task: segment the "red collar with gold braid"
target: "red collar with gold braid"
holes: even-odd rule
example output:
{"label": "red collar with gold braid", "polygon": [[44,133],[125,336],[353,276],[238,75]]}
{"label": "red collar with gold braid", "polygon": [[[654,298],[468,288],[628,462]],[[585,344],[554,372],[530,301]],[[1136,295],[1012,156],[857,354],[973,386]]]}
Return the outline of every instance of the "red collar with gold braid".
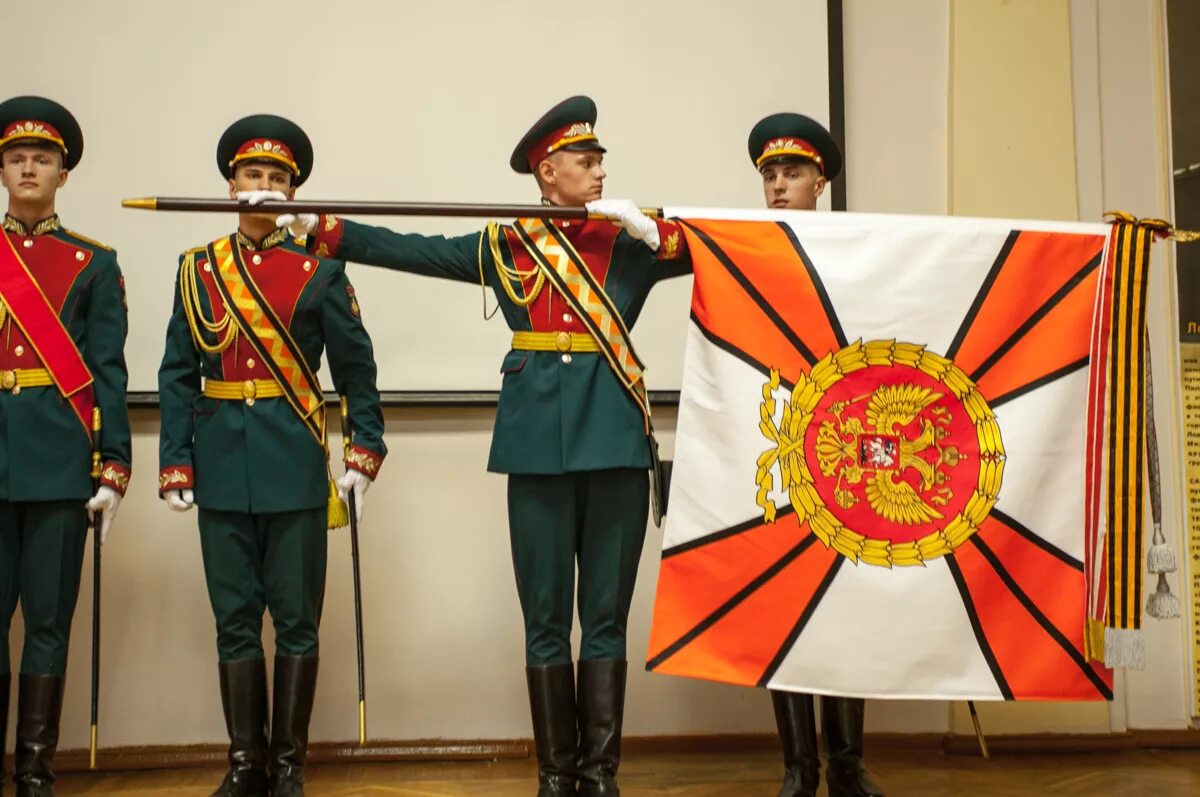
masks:
{"label": "red collar with gold braid", "polygon": [[9,214],[5,214],[2,224],[3,230],[19,235],[36,237],[63,229],[59,216],[54,214],[35,223],[32,227],[28,227],[25,223]]}

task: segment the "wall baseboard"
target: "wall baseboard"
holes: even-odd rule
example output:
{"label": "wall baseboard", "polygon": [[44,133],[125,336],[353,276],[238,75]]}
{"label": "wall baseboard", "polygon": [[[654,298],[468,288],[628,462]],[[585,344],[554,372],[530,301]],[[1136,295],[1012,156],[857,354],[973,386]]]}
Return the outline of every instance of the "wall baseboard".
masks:
{"label": "wall baseboard", "polygon": [[[1096,753],[1151,749],[1200,749],[1200,730],[1182,729],[1165,729],[1161,730],[1133,730],[1125,733],[1067,734],[1014,734],[987,736],[989,753],[1005,755]],[[942,737],[942,751],[949,755],[980,755],[978,742],[972,734],[947,734]]]}
{"label": "wall baseboard", "polygon": [[[378,762],[468,761],[529,758],[532,754],[532,740],[433,740],[371,741],[361,748],[354,742],[315,742],[310,745],[308,759],[313,764]],[[221,767],[226,763],[227,747],[223,744],[200,744],[101,748],[97,755],[97,770],[112,771]],[[80,772],[89,770],[89,751],[85,749],[61,750],[56,756],[56,769],[61,772]]]}
{"label": "wall baseboard", "polygon": [[[308,758],[313,764],[384,762],[470,761],[532,758],[532,739],[484,740],[434,740],[372,741],[362,748],[352,742],[320,742],[312,744]],[[1144,749],[1200,749],[1200,730],[1137,730],[1119,734],[1019,734],[988,736],[989,751],[995,755],[1102,753]],[[98,752],[98,770],[111,771],[199,768],[217,768],[225,765],[226,747],[221,744],[108,747]],[[778,753],[780,743],[774,734],[733,734],[646,736],[627,736],[623,744],[626,754],[713,754],[743,752]],[[866,735],[867,751],[898,750],[922,750],[953,755],[980,755],[976,739],[972,735],[927,733],[923,734],[878,733]],[[89,760],[87,749],[61,750],[56,757],[56,769],[61,772],[87,772]]]}

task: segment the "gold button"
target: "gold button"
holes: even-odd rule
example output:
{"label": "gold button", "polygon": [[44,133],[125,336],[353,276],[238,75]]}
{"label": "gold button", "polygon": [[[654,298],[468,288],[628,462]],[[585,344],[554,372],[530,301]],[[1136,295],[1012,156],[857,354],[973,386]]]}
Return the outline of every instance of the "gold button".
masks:
{"label": "gold button", "polygon": [[261,255],[255,254],[252,258],[252,262],[257,265],[262,263],[262,259]]}
{"label": "gold button", "polygon": [[565,331],[561,331],[557,333],[555,340],[555,346],[558,351],[563,352],[567,352],[571,350],[572,342],[570,333]]}
{"label": "gold button", "polygon": [[24,348],[21,344],[15,347],[14,352],[18,356],[22,356],[24,353]]}
{"label": "gold button", "polygon": [[85,260],[86,254],[82,251],[77,250],[75,257],[79,261]]}
{"label": "gold button", "polygon": [[305,261],[303,265],[303,269],[307,272],[311,270],[313,265],[311,261]]}
{"label": "gold button", "polygon": [[254,368],[257,362],[252,358],[248,358],[246,361],[246,366],[249,368]]}
{"label": "gold button", "polygon": [[28,239],[24,240],[23,245],[26,248],[31,248],[33,245],[33,240],[31,239]]}
{"label": "gold button", "polygon": [[242,388],[243,398],[248,406],[253,406],[257,392],[257,388],[254,379],[248,379],[243,382]]}
{"label": "gold button", "polygon": [[210,263],[206,262],[203,267],[204,272],[210,272],[212,271],[212,267]]}
{"label": "gold button", "polygon": [[0,371],[0,389],[5,390],[12,390],[16,384],[16,375],[14,371],[10,370]]}
{"label": "gold button", "polygon": [[572,357],[569,353],[562,355],[561,360],[564,364],[570,364],[572,361]]}
{"label": "gold button", "polygon": [[566,323],[570,323],[574,320],[572,315],[569,313],[563,313],[562,320]]}

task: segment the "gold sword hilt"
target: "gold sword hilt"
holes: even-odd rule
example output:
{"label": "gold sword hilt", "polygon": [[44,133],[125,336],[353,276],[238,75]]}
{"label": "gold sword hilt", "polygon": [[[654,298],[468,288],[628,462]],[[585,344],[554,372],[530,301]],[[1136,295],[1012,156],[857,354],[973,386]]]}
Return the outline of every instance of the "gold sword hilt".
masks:
{"label": "gold sword hilt", "polygon": [[344,459],[348,458],[352,442],[353,435],[348,412],[348,398],[344,395],[340,397],[340,417],[343,447],[343,453]]}
{"label": "gold sword hilt", "polygon": [[91,468],[90,475],[92,479],[97,480],[101,477],[101,439],[102,419],[100,407],[94,407],[92,412],[91,429],[91,441],[92,445],[91,458]]}

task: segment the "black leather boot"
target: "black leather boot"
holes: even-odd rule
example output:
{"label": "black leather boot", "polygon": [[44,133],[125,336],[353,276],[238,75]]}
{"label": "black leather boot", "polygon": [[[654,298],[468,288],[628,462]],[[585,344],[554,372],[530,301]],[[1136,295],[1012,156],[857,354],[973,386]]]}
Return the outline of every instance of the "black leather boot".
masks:
{"label": "black leather boot", "polygon": [[822,726],[825,738],[828,763],[826,776],[830,797],[884,797],[884,791],[870,779],[870,775],[862,765],[865,701],[861,699],[822,696],[821,701]]}
{"label": "black leather boot", "polygon": [[14,755],[15,772],[14,780],[17,797],[53,797],[55,777],[52,770],[53,758],[57,748],[65,680],[63,676],[20,674],[18,680],[18,711],[17,734]]}
{"label": "black leather boot", "polygon": [[814,699],[811,694],[770,690],[785,766],[785,777],[778,797],[815,797],[820,778],[820,762],[815,723]]}
{"label": "black leather boot", "polygon": [[538,797],[573,797],[578,794],[576,762],[578,746],[577,741],[576,711],[573,667],[571,663],[526,667],[535,745],[539,768],[539,782]]}
{"label": "black leather boot", "polygon": [[619,767],[627,666],[626,660],[610,659],[598,659],[578,662],[578,696],[580,797],[597,797],[620,794],[615,775]]}
{"label": "black leather boot", "polygon": [[268,793],[267,764],[267,710],[265,661],[260,659],[249,659],[219,663],[221,697],[230,745],[228,755],[229,768],[223,782],[211,797],[266,797]]}
{"label": "black leather boot", "polygon": [[270,794],[274,797],[304,797],[303,771],[308,743],[309,724],[313,707],[318,669],[319,658],[276,655],[270,745],[269,749],[270,767]]}
{"label": "black leather boot", "polygon": [[8,720],[10,703],[10,696],[11,674],[0,675],[0,795],[4,794],[4,785],[7,779],[7,773],[5,765]]}

